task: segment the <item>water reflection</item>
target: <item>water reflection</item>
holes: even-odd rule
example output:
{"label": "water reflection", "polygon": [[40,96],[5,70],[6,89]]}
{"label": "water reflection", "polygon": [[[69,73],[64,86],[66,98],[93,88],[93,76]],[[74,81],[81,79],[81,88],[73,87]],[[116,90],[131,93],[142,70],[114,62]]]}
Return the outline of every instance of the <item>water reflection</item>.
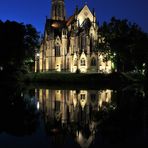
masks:
{"label": "water reflection", "polygon": [[38,113],[36,107],[36,99],[34,95],[34,90],[25,90],[27,91],[21,90],[21,88],[17,86],[9,87],[3,86],[2,88],[1,86],[0,100],[1,98],[0,109],[0,120],[1,118],[0,127],[0,132],[4,132],[17,136],[21,136],[28,135],[34,132],[35,131],[38,124]]}
{"label": "water reflection", "polygon": [[70,134],[77,142],[82,147],[89,147],[92,142],[93,142],[95,138],[95,134],[97,130],[97,126],[99,122],[95,116],[98,111],[107,109],[107,105],[112,102],[111,101],[113,91],[108,89],[99,91],[97,90],[58,90],[40,89],[36,89],[35,92],[36,98],[38,98],[38,109],[39,109],[44,113],[45,121],[48,126],[48,132],[50,133],[54,133],[65,130],[66,128],[66,132]]}
{"label": "water reflection", "polygon": [[119,88],[115,90],[106,89],[98,90],[86,90],[80,89],[74,90],[51,89],[47,89],[46,87],[35,89],[36,87],[29,86],[25,87],[20,86],[6,87],[1,87],[0,99],[1,97],[0,110],[0,115],[1,119],[0,126],[0,147],[9,148],[13,146],[16,148],[31,148],[35,147],[39,148],[60,147],[60,148],[73,147],[77,148],[84,147],[84,148],[89,147],[91,148],[99,146],[99,147],[116,146],[120,147],[130,145],[134,146],[143,144],[148,145],[147,136],[148,138],[148,99],[147,101],[148,91],[142,87],[136,86],[129,86],[125,88]]}

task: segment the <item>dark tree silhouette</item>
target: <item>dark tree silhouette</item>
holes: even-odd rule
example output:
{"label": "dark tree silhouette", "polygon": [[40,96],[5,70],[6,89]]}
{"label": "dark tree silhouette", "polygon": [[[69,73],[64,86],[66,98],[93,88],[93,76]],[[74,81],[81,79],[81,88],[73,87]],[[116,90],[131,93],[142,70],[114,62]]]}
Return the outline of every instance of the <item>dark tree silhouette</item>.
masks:
{"label": "dark tree silhouette", "polygon": [[1,43],[0,50],[0,67],[4,68],[3,69],[3,72],[6,73],[12,72],[19,71],[30,65],[30,64],[34,62],[35,49],[38,48],[39,44],[39,34],[33,26],[29,24],[30,25],[25,25],[22,23],[12,22],[8,21],[4,22],[0,21],[0,45]]}
{"label": "dark tree silhouette", "polygon": [[[38,114],[37,109],[35,104],[31,102],[32,95],[31,95],[30,91],[32,91],[32,92],[34,96],[34,90],[28,90],[20,87],[22,86],[15,84],[17,85],[9,86],[5,85],[1,85],[0,84],[1,88],[0,98],[2,98],[0,106],[0,115],[1,119],[0,128],[0,132],[4,132],[17,136],[22,136],[31,134],[37,129],[38,123]],[[27,94],[27,98],[25,95],[23,94]]]}
{"label": "dark tree silhouette", "polygon": [[109,23],[105,22],[103,24],[101,28],[100,29],[103,36],[105,37],[106,41],[109,45],[112,53],[116,53],[116,59],[117,71],[120,72],[137,71],[141,72],[143,69],[144,64],[147,63],[147,59],[148,55],[147,56],[148,46],[148,35],[142,31],[140,27],[136,24],[135,23],[133,24],[129,22],[127,21],[129,20],[120,20],[113,17]]}

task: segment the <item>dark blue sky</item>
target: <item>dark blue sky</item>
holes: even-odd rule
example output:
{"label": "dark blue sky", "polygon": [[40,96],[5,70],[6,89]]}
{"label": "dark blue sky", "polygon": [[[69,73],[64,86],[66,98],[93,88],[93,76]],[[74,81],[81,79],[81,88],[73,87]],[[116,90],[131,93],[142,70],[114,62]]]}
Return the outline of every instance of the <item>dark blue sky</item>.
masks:
{"label": "dark blue sky", "polygon": [[[132,22],[134,22],[138,24],[145,32],[148,32],[148,0],[86,0],[88,2],[87,3],[91,10],[95,8],[97,19],[101,25],[103,21],[109,21],[112,16],[115,16],[122,19],[125,18]],[[43,32],[44,28],[45,18],[46,16],[50,16],[51,0],[0,0],[0,20],[4,21],[8,19],[9,20],[14,20],[20,22],[28,23],[32,24],[36,27],[38,31]],[[71,16],[74,11],[77,3],[80,9],[84,3],[83,2],[84,0],[65,0],[66,10],[67,16]]]}

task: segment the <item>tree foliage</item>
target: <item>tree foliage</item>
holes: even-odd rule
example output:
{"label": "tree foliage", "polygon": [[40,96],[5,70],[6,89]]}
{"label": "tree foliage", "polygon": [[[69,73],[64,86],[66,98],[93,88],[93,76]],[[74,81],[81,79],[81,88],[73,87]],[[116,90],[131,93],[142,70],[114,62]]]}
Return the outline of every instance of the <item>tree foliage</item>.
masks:
{"label": "tree foliage", "polygon": [[103,24],[101,28],[100,29],[103,36],[105,37],[106,43],[108,43],[110,47],[112,53],[116,53],[116,60],[117,70],[121,72],[122,71],[126,72],[129,71],[133,71],[137,70],[142,71],[143,67],[143,64],[148,62],[147,61],[148,55],[147,56],[148,46],[148,35],[142,31],[140,27],[137,24],[128,22],[129,21],[125,19],[123,20],[117,19],[114,17],[113,16],[109,23],[105,22]]}
{"label": "tree foliage", "polygon": [[25,25],[22,23],[12,22],[8,21],[4,22],[0,21],[0,62],[0,66],[4,68],[2,69],[5,71],[15,71],[20,70],[20,69],[25,67],[26,61],[34,61],[35,49],[38,48],[39,44],[39,34],[33,26],[29,24]]}

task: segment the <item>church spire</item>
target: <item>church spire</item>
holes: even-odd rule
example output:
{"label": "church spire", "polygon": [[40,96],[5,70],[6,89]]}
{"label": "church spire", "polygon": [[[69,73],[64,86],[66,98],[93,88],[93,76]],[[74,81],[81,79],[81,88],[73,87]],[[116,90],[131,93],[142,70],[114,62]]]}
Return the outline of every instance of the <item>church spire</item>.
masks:
{"label": "church spire", "polygon": [[65,3],[64,5],[64,0],[50,0],[52,1],[52,5],[51,16],[53,20],[64,20],[65,18],[65,5],[64,7]]}

